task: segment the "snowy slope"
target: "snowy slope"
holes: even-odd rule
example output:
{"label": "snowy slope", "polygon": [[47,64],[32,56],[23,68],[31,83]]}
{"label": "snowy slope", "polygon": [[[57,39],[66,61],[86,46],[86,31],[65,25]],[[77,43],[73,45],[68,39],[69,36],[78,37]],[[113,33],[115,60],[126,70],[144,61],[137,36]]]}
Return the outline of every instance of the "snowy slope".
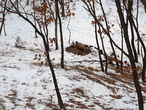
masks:
{"label": "snowy slope", "polygon": [[[7,35],[2,34],[0,37],[0,102],[5,106],[6,110],[44,110],[57,109],[59,108],[50,70],[47,66],[40,63],[45,60],[43,44],[41,38],[34,38],[34,31],[32,27],[18,16],[11,14],[7,15],[6,22],[6,27]],[[80,56],[65,52],[65,69],[60,69],[60,50],[56,50],[52,46],[51,53],[51,59],[52,59],[60,90],[64,103],[68,110],[82,110],[80,109],[89,110],[117,110],[121,109],[126,110],[138,110],[138,106],[136,93],[132,79],[131,74],[124,74],[116,73],[114,70],[110,69],[108,74],[103,73],[100,71],[100,67],[99,62],[94,62],[99,59],[98,57],[97,50],[94,48],[92,48],[92,53],[88,55],[84,56]],[[96,46],[93,26],[91,24],[92,17],[88,15],[82,6],[84,5],[79,1],[77,3],[74,12],[77,14],[71,19],[69,27],[72,32],[71,37],[71,41],[77,41],[91,45]],[[109,20],[111,24],[115,23],[115,27],[112,29],[113,35],[113,39],[115,39],[120,46],[120,40],[118,36],[120,34],[118,25],[116,26],[117,19],[116,14],[112,14],[116,11],[113,2],[107,0],[103,0],[106,6],[106,11],[109,12]],[[140,29],[141,33],[144,33],[146,28],[146,15],[144,14],[144,10],[140,7]],[[66,27],[67,27],[68,21],[64,21],[63,25],[64,33],[65,47],[69,46],[68,39],[69,33]],[[15,47],[17,37],[20,37],[22,44],[22,48]],[[146,89],[146,84],[141,82],[144,98],[146,99]],[[53,23],[50,26],[50,36],[54,38],[53,27]],[[105,38],[106,46],[110,54],[110,49],[108,45],[108,39]],[[146,101],[145,99],[144,104],[146,109]],[[34,59],[36,54],[38,59]]]}

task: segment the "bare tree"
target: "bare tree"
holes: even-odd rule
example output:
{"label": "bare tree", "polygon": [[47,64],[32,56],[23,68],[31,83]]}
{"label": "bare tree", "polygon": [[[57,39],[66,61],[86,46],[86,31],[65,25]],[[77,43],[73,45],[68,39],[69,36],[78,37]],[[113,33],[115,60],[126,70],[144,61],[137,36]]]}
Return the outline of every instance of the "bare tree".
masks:
{"label": "bare tree", "polygon": [[[0,35],[1,35],[3,28],[4,30],[4,32],[6,36],[5,23],[5,17],[7,13],[7,10],[6,9],[1,7],[1,9],[2,9],[4,10],[0,10],[0,14],[2,14],[2,18],[0,18],[0,24],[1,22],[0,31]],[[0,3],[2,6],[2,3],[5,7],[7,4],[7,0],[3,1],[1,1]]]}
{"label": "bare tree", "polygon": [[55,33],[56,45],[56,50],[58,50],[58,7],[56,1],[55,4]]}
{"label": "bare tree", "polygon": [[[126,23],[124,16],[124,15],[121,8],[121,4],[120,0],[116,0],[115,2],[116,4],[117,10],[119,17],[122,29],[124,33],[124,37],[126,45],[128,50],[129,56],[129,60],[131,64],[132,72],[133,75],[133,79],[135,86],[138,98],[139,110],[144,110],[143,102],[143,98],[140,85],[138,80],[138,76],[136,67],[134,57],[134,55],[132,51],[132,47],[131,47],[129,39],[128,26],[127,27],[128,23]],[[129,10],[127,11],[131,12],[131,11],[133,0],[128,0],[128,8]],[[127,16],[129,16],[129,13],[127,13]]]}
{"label": "bare tree", "polygon": [[[48,65],[50,68],[52,75],[55,88],[57,96],[59,107],[60,105],[60,109],[66,110],[65,109],[62,98],[60,92],[57,81],[54,69],[52,63],[51,59],[50,58],[49,45],[48,30],[48,25],[51,21],[52,23],[52,18],[50,15],[48,18],[47,7],[48,7],[47,4],[46,0],[45,0],[42,2],[40,7],[36,7],[36,10],[34,7],[34,11],[38,11],[39,14],[40,12],[40,18],[42,18],[38,20],[36,16],[35,18],[37,22],[37,27],[32,20],[31,22],[32,19],[33,21],[32,16],[33,18],[35,17],[31,14],[29,14],[24,11],[25,12],[20,12],[15,5],[11,0],[9,0],[12,5],[14,8],[15,9],[11,9],[5,6],[4,7],[6,10],[12,13],[13,13],[17,14],[32,26],[35,30],[38,35],[42,38],[45,49],[45,54],[47,58],[48,64]],[[30,20],[29,18],[28,16],[30,16]],[[38,9],[40,10],[37,10]]]}
{"label": "bare tree", "polygon": [[[107,54],[105,51],[103,43],[103,40],[102,42],[104,55],[106,60],[106,63],[105,72],[107,71],[107,67],[108,63],[107,63],[109,60],[109,63],[112,63],[112,61],[115,61],[118,68],[119,66],[119,64],[117,63],[121,62],[117,59],[116,55],[117,56],[115,52],[114,46],[118,48],[119,50],[123,52],[123,54],[127,56],[128,57],[129,55],[122,49],[120,49],[122,48],[118,46],[112,38],[110,32],[110,28],[107,21],[105,14],[104,9],[102,5],[102,4],[101,0],[99,3],[97,0],[93,1],[86,0],[82,0],[86,7],[84,7],[90,14],[94,19],[97,24],[99,28],[99,29],[98,31],[101,37],[101,41],[102,39],[101,33],[103,33],[108,36],[109,40],[110,38],[110,42],[112,49],[113,53],[112,56],[108,55]],[[103,13],[103,16],[96,16],[94,10],[94,2],[95,2],[100,5]],[[105,21],[106,26],[105,27],[102,23],[102,21]],[[113,56],[114,56],[114,58],[110,58]]]}
{"label": "bare tree", "polygon": [[61,46],[61,68],[64,68],[64,46],[63,37],[62,26],[62,22],[59,10],[59,5],[58,7],[59,0],[55,0],[56,14],[58,15],[56,15],[59,21],[60,32]]}
{"label": "bare tree", "polygon": [[[119,65],[119,61],[121,64],[120,71],[122,71],[123,61],[123,55],[124,55],[128,58],[131,65],[132,75],[133,73],[133,79],[137,94],[138,98],[139,109],[141,110],[145,109],[143,107],[143,98],[141,90],[141,87],[138,79],[138,75],[137,71],[136,62],[138,62],[138,55],[135,47],[135,43],[134,41],[135,37],[137,34],[137,36],[142,47],[144,53],[143,60],[143,67],[141,72],[143,81],[144,81],[145,77],[146,61],[146,51],[145,46],[141,38],[139,33],[138,28],[135,23],[132,12],[133,0],[123,1],[123,5],[122,7],[121,4],[122,1],[118,0],[115,0],[116,5],[118,12],[117,10],[119,17],[120,21],[121,33],[122,44],[121,47],[118,46],[112,38],[110,34],[110,28],[107,21],[106,14],[103,7],[102,2],[101,0],[91,0],[93,1],[87,0],[82,0],[86,7],[84,7],[94,19],[95,21],[98,25],[99,30],[98,31],[101,37],[101,33],[103,33],[103,32],[108,36],[110,40],[111,46],[113,49],[114,54],[114,47],[113,46],[117,47],[121,52],[121,60],[119,60],[116,58],[116,54],[113,55],[115,55],[115,60],[117,64],[118,67]],[[99,4],[103,13],[103,16],[99,16],[101,17],[99,19],[95,13],[95,3]],[[128,53],[128,54],[124,51],[123,47],[123,43],[125,43],[127,47]],[[104,27],[103,23],[101,23],[102,20],[106,22],[105,23],[106,26]],[[108,58],[109,56],[104,52],[106,56],[104,57],[107,57],[106,60],[110,60]],[[131,35],[130,37],[129,31],[130,30],[131,31]],[[105,71],[107,71],[107,63],[106,66]],[[130,29],[129,29],[129,25],[130,25]],[[125,12],[122,11],[124,10]],[[125,13],[127,14],[122,14]],[[135,36],[135,32],[136,34]],[[131,42],[130,40],[131,38]],[[103,46],[103,43],[102,44]]]}

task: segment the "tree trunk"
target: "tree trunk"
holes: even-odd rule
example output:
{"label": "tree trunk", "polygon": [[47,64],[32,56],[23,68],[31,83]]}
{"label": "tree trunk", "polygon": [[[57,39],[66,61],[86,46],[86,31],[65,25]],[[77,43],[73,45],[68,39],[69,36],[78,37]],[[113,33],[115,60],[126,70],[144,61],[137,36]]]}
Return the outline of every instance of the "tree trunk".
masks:
{"label": "tree trunk", "polygon": [[103,73],[104,71],[104,69],[102,59],[101,55],[100,48],[98,40],[97,31],[97,24],[95,22],[95,34],[96,42],[98,50],[98,54],[100,61],[101,69]]}
{"label": "tree trunk", "polygon": [[123,12],[122,12],[120,0],[115,0],[116,5],[117,9],[117,10],[121,24],[122,30],[123,28],[124,36],[124,37],[128,51],[129,55],[129,59],[131,64],[132,69],[133,79],[137,94],[138,98],[138,100],[139,110],[144,110],[143,102],[143,98],[140,85],[138,79],[138,77],[136,67],[134,60],[134,55],[133,57],[132,49],[130,45],[128,32],[127,25],[129,25],[125,23]]}
{"label": "tree trunk", "polygon": [[[100,50],[101,52],[98,40],[97,31],[97,23],[95,22],[94,26],[95,24],[95,35],[96,43],[98,50],[98,54],[100,61],[101,69],[103,73],[104,71],[103,63],[102,60],[101,54]],[[93,2],[93,10],[94,16],[96,16],[95,5]],[[95,19],[94,18],[94,20],[95,20]]]}
{"label": "tree trunk", "polygon": [[[5,25],[5,19],[6,13],[6,9],[4,8],[2,15],[2,19],[0,29],[0,36],[4,27],[4,32],[6,36]],[[5,0],[4,6],[6,6],[7,2],[7,0]]]}
{"label": "tree trunk", "polygon": [[[36,12],[34,10],[33,14],[34,18],[34,22],[35,26],[37,26],[36,19],[35,15],[36,17]],[[38,38],[36,30],[35,31],[35,37]],[[35,6],[35,1],[33,1],[33,9]]]}
{"label": "tree trunk", "polygon": [[64,0],[60,0],[60,1],[62,12],[61,11],[62,17],[65,17],[65,13],[64,4]]}
{"label": "tree trunk", "polygon": [[49,50],[45,50],[47,51],[47,58],[48,62],[52,75],[55,88],[58,100],[58,104],[59,104],[61,110],[64,109],[62,110],[66,110],[65,109],[61,95],[59,90],[57,81],[55,73],[50,59]]}
{"label": "tree trunk", "polygon": [[21,13],[17,8],[14,3],[10,0],[10,1],[12,5],[16,11],[15,15],[16,14],[17,14],[30,24],[36,31],[41,37],[43,39],[43,43],[46,51],[47,53],[46,57],[47,55],[48,64],[50,68],[52,75],[55,88],[58,100],[59,105],[61,110],[64,109],[62,110],[66,110],[63,103],[60,92],[59,90],[57,81],[56,76],[54,71],[53,66],[51,62],[49,51],[49,45],[45,38],[45,35],[41,32],[39,30],[33,23],[34,22],[32,22],[26,17],[22,14]]}
{"label": "tree trunk", "polygon": [[59,10],[58,1],[59,0],[55,0],[55,1],[57,8],[57,13],[59,22],[60,32],[61,46],[61,68],[64,68],[64,50],[63,37],[62,27],[62,23]]}
{"label": "tree trunk", "polygon": [[146,53],[144,53],[143,64],[142,73],[141,71],[142,77],[143,82],[145,82],[145,78],[146,66]]}
{"label": "tree trunk", "polygon": [[58,50],[58,15],[57,11],[58,11],[57,7],[57,3],[55,3],[55,16],[56,14],[55,21],[55,35],[56,43],[55,41],[56,46],[56,50]]}
{"label": "tree trunk", "polygon": [[[107,30],[109,26],[108,23],[104,9],[102,4],[101,0],[99,0],[99,1],[103,15],[105,22]],[[113,53],[116,63],[117,67],[119,67],[119,63],[117,62],[117,58],[114,46],[112,40],[111,42],[111,37],[110,39],[110,43]],[[107,31],[109,36],[110,38],[110,33],[111,32]]]}
{"label": "tree trunk", "polygon": [[25,4],[29,5],[29,0],[27,0],[27,3]]}

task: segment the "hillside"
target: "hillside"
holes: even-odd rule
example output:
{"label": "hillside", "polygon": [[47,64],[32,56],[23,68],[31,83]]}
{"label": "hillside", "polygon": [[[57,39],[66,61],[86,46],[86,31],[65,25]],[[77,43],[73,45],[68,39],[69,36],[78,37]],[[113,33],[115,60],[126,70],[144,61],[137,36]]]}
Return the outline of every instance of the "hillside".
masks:
{"label": "hillside", "polygon": [[[62,98],[67,110],[134,110],[138,110],[137,94],[134,86],[132,73],[125,67],[125,70],[122,74],[117,71],[115,65],[110,64],[107,73],[101,71],[99,59],[98,54],[98,50],[96,44],[94,32],[94,26],[91,25],[92,17],[86,11],[83,7],[84,5],[81,1],[77,1],[73,11],[76,14],[73,17],[63,20],[63,24],[64,46],[65,48],[71,45],[68,41],[69,39],[69,30],[66,28],[69,27],[71,34],[71,43],[76,41],[90,46],[91,52],[87,55],[76,55],[72,53],[65,52],[65,69],[60,68],[61,49],[55,51],[55,44],[52,44],[50,48],[50,54],[53,65],[57,79]],[[59,109],[56,93],[54,87],[52,76],[51,72],[48,66],[45,65],[45,58],[43,42],[41,37],[36,38],[34,31],[30,24],[25,21],[19,16],[15,14],[7,14],[6,19],[6,31],[7,35],[5,36],[3,32],[0,38],[0,105],[4,106],[6,110],[55,110]],[[103,2],[105,9],[108,14],[108,20],[112,26],[114,23],[114,27],[111,29],[113,37],[112,37],[120,47],[121,43],[121,39],[119,39],[120,33],[120,29],[117,23],[118,17],[116,11],[115,6],[113,2],[108,0],[103,0]],[[145,33],[144,34],[143,39],[146,45],[146,15],[143,9],[142,3],[140,4],[139,15],[139,26],[141,34]],[[146,83],[143,83],[141,79],[139,79],[144,99],[144,106],[146,109]],[[111,49],[109,45],[109,39],[105,37],[104,40],[106,50],[109,55],[111,53]],[[53,23],[49,25],[49,35],[52,39],[55,37],[54,32],[54,25]],[[118,48],[115,52],[120,55]],[[132,13],[136,13],[135,7]],[[136,65],[141,65],[142,63],[141,61]],[[20,47],[15,46],[19,43]],[[28,10],[32,9],[28,6]],[[138,57],[141,59],[141,56]],[[99,14],[101,13],[99,10]]]}

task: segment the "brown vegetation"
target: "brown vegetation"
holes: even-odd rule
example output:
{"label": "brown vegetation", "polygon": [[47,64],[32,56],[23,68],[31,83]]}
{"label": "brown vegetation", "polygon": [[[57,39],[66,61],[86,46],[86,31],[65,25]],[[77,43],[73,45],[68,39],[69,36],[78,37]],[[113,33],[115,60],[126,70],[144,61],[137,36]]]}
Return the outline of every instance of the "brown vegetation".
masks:
{"label": "brown vegetation", "polygon": [[72,43],[72,45],[66,48],[66,50],[67,52],[79,55],[86,55],[90,53],[91,53],[91,49],[89,45],[88,47],[88,45],[76,42],[77,43]]}

